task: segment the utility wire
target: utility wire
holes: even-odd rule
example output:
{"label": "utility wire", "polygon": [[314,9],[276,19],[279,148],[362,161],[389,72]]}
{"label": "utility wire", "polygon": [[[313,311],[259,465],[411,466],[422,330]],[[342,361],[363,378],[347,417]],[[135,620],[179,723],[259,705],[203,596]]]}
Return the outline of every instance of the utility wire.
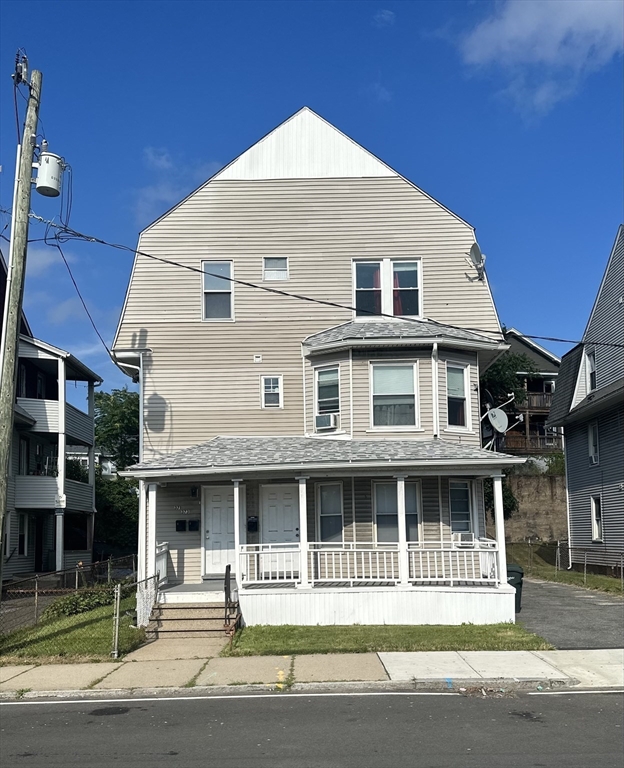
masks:
{"label": "utility wire", "polygon": [[[86,235],[61,224],[45,219],[31,212],[29,216],[33,219],[50,227],[59,230],[51,239],[58,243],[79,240],[95,243],[141,256],[162,263],[196,273],[203,274],[239,285],[285,297],[345,310],[356,312],[356,308],[349,305],[286,291],[230,277],[208,272],[198,267],[178,262],[151,254],[123,244],[112,243],[94,236]],[[522,334],[528,338],[576,345],[580,344],[624,348],[624,343],[601,341],[582,341],[555,337],[530,334]],[[480,328],[450,325],[428,318],[425,320],[442,328],[486,334],[492,334],[493,330]],[[396,316],[386,313],[375,313],[369,312],[370,316],[388,318],[396,321]],[[423,321],[408,317],[402,317],[402,321],[418,323]],[[7,209],[0,209],[4,213],[11,215]]]}

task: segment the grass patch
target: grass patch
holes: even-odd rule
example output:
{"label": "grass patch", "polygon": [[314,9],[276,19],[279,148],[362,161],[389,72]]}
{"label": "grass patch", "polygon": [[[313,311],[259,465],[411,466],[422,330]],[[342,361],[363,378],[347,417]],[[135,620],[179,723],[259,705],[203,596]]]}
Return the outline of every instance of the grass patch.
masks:
{"label": "grass patch", "polygon": [[529,553],[529,544],[515,543],[507,546],[507,563],[516,563],[522,566],[525,572],[525,577],[533,577],[549,581],[573,585],[617,595],[622,596],[622,583],[620,578],[587,572],[586,581],[582,572],[567,569],[555,570],[555,548],[551,546],[532,545],[532,554]]}
{"label": "grass patch", "polygon": [[[56,661],[66,663],[103,660],[111,660],[114,606],[108,605],[80,614],[47,620],[34,627],[18,630],[8,635],[0,637],[0,663],[29,661],[42,662]],[[124,613],[134,608],[136,599],[132,596],[122,600],[119,634],[119,647],[120,655],[127,653],[139,646],[144,639],[144,631],[131,628],[132,619]]]}
{"label": "grass patch", "polygon": [[517,624],[498,624],[494,625],[471,625],[449,626],[434,625],[412,626],[316,626],[312,627],[294,626],[259,626],[247,627],[237,632],[231,649],[227,646],[222,652],[222,656],[281,655],[407,651],[546,650],[553,648],[544,639],[527,631]]}

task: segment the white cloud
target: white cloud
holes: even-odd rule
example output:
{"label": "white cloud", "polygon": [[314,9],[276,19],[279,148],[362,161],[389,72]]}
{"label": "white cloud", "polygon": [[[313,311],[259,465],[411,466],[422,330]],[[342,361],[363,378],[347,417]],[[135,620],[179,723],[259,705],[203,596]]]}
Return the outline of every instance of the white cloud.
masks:
{"label": "white cloud", "polygon": [[73,297],[57,303],[56,303],[47,310],[47,318],[50,323],[56,325],[60,325],[72,320],[79,320],[88,322],[87,318],[81,303],[77,297]]}
{"label": "white cloud", "polygon": [[462,38],[460,48],[465,63],[480,68],[501,68],[508,83],[504,91],[522,111],[545,113],[557,103],[573,95],[579,88],[588,74],[601,68],[622,52],[624,45],[624,17],[622,0],[506,0],[495,5],[490,16],[484,19]]}
{"label": "white cloud", "polygon": [[[58,250],[54,247],[50,246],[28,246],[26,268],[28,277],[36,278],[41,276],[45,273],[52,267],[65,269]],[[71,263],[75,260],[70,254],[65,253],[66,260]]]}
{"label": "white cloud", "polygon": [[374,16],[373,21],[374,25],[380,28],[392,26],[394,23],[396,18],[396,14],[390,10],[386,9],[379,10]]}
{"label": "white cloud", "polygon": [[162,148],[146,147],[143,152],[144,163],[148,168],[158,170],[166,170],[172,168],[173,164],[170,156],[167,150]]}

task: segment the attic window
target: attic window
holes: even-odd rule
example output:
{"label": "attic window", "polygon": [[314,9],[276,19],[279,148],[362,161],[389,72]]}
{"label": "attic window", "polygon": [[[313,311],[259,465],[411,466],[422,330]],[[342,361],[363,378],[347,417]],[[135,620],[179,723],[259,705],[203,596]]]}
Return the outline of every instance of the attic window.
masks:
{"label": "attic window", "polygon": [[265,257],[264,260],[263,279],[266,281],[280,281],[289,279],[288,268],[288,259],[285,257]]}
{"label": "attic window", "polygon": [[587,353],[587,367],[588,387],[589,391],[595,390],[597,386],[596,367],[595,351],[590,351],[592,352]]}

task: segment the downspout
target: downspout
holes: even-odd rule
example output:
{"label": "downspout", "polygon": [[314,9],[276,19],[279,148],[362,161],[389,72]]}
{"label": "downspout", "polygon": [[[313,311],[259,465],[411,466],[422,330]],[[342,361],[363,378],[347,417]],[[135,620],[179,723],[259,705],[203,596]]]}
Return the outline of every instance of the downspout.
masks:
{"label": "downspout", "polygon": [[571,571],[573,566],[572,561],[571,529],[570,526],[570,504],[568,486],[568,455],[565,449],[565,435],[562,433],[562,446],[564,453],[564,465],[565,473],[564,478],[565,482],[566,500],[567,523],[568,543],[568,559],[569,563],[567,569]]}
{"label": "downspout", "polygon": [[438,352],[438,342],[434,342],[432,348],[431,360],[432,364],[432,389],[433,411],[433,438],[439,438],[439,372],[438,367],[439,363]]}

